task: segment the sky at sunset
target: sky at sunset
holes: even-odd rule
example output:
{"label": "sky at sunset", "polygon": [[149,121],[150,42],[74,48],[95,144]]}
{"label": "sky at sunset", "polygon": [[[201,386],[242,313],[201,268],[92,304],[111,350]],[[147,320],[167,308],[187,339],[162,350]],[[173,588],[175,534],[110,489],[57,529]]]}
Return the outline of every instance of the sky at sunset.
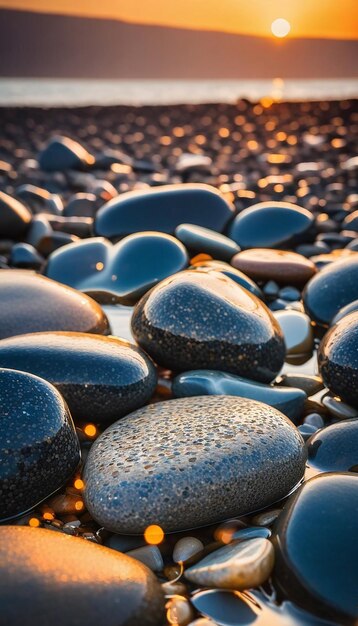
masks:
{"label": "sky at sunset", "polygon": [[184,0],[0,0],[0,8],[24,9],[52,13],[61,13],[106,18],[114,18],[135,22],[224,31],[265,36],[270,36],[271,22],[277,18],[284,18],[291,23],[290,37],[316,37],[350,39],[358,39],[358,0]]}

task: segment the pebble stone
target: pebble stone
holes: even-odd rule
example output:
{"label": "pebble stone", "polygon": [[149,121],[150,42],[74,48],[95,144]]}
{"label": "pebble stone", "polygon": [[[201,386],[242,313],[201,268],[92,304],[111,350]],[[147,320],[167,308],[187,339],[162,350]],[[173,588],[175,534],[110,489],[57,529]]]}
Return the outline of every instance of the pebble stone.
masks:
{"label": "pebble stone", "polygon": [[97,213],[94,226],[96,235],[112,238],[119,238],[139,231],[152,230],[173,234],[177,226],[183,223],[188,222],[220,232],[224,230],[227,223],[234,215],[234,207],[213,187],[209,185],[193,184],[182,185],[164,185],[159,188],[150,188],[143,191],[131,191],[124,193],[105,204]]}
{"label": "pebble stone", "polygon": [[307,283],[303,293],[303,300],[306,311],[313,321],[322,325],[329,325],[341,308],[358,299],[358,254],[356,253],[351,257],[333,262],[323,269]]}
{"label": "pebble stone", "polygon": [[303,286],[317,271],[313,262],[294,252],[280,250],[260,248],[255,248],[240,252],[232,258],[232,265],[246,274],[256,281],[274,281],[281,285],[296,285]]}
{"label": "pebble stone", "polygon": [[358,419],[350,419],[330,425],[321,430],[310,438],[307,445],[308,453],[308,465],[322,472],[333,472],[358,471]]}
{"label": "pebble stone", "polygon": [[212,553],[185,571],[185,577],[190,581],[202,587],[211,587],[241,590],[261,585],[267,580],[273,568],[274,562],[274,549],[272,543],[264,538],[256,538],[241,542],[234,542]]}
{"label": "pebble stone", "polygon": [[[213,370],[195,370],[180,374],[174,378],[172,385],[172,392],[175,397],[188,397],[200,395],[225,395],[238,396],[259,401],[269,405],[279,410],[296,423],[299,419],[303,410],[304,403],[307,397],[304,391],[293,387],[287,388],[282,388],[259,383],[230,374]],[[1,356],[1,344],[0,346],[0,358]]]}
{"label": "pebble stone", "polygon": [[0,530],[0,598],[3,623],[18,626],[28,624],[62,626],[76,626],[83,624],[90,626],[162,626],[164,619],[164,599],[160,585],[151,571],[136,560],[103,547],[81,539],[43,529],[11,526],[2,526]]}
{"label": "pebble stone", "polygon": [[176,563],[184,562],[199,553],[204,549],[204,545],[198,538],[194,537],[187,536],[182,538],[178,540],[174,547],[173,554],[173,561]]}
{"label": "pebble stone", "polygon": [[334,418],[341,419],[350,419],[358,416],[358,407],[355,408],[341,401],[341,399],[333,396],[329,393],[328,393],[322,397],[321,402],[322,404]]}
{"label": "pebble stone", "polygon": [[156,370],[152,362],[140,349],[124,340],[118,338],[82,333],[49,332],[16,336],[0,341],[0,366],[29,372],[46,379],[55,385],[66,401],[74,418],[102,423],[114,421],[145,404],[151,397],[156,387],[157,377]]}
{"label": "pebble stone", "polygon": [[164,564],[162,556],[158,546],[147,545],[142,547],[141,547],[128,551],[127,555],[139,561],[145,565],[150,569],[155,572],[159,572],[163,570]]}
{"label": "pebble stone", "polygon": [[242,248],[272,248],[290,245],[298,243],[305,238],[308,230],[312,227],[314,219],[310,211],[288,202],[267,202],[258,203],[243,210],[236,216],[229,230],[229,236]]}
{"label": "pebble stone", "polygon": [[32,216],[31,212],[19,201],[2,191],[0,191],[0,239],[4,239],[9,238],[17,240],[23,237],[26,233],[29,227]]}
{"label": "pebble stone", "polygon": [[322,381],[321,377],[312,375],[310,376],[304,374],[294,373],[288,373],[282,375],[277,382],[280,386],[295,387],[303,390],[308,396],[312,396],[324,389],[324,385]]}
{"label": "pebble stone", "polygon": [[353,301],[347,305],[341,308],[332,320],[331,324],[332,326],[337,323],[344,317],[350,313],[357,311],[358,311],[358,299]]}
{"label": "pebble stone", "polygon": [[[274,582],[282,595],[299,606],[323,618],[330,619],[339,624],[354,624],[358,617],[357,595],[358,579],[357,561],[358,557],[358,544],[356,540],[358,529],[358,481],[356,475],[347,473],[326,473],[313,478],[304,484],[288,502],[278,520],[275,530],[275,559]],[[319,436],[325,431],[320,431]]]}
{"label": "pebble stone", "polygon": [[94,300],[83,294],[49,279],[25,270],[2,270],[0,274],[0,339],[27,333],[46,331],[74,331],[101,334],[109,334],[108,320],[100,307]]}
{"label": "pebble stone", "polygon": [[47,172],[62,171],[66,171],[72,169],[84,169],[94,164],[94,158],[82,145],[70,138],[63,136],[54,136],[51,139],[40,153],[38,159],[39,165],[41,169]]}
{"label": "pebble stone", "polygon": [[1,408],[0,425],[0,491],[1,495],[0,518],[3,521],[24,513],[34,507],[62,486],[71,476],[80,462],[80,453],[79,444],[70,413],[58,391],[48,382],[36,376],[8,369],[0,369],[0,404]]}
{"label": "pebble stone", "polygon": [[358,312],[353,312],[343,318],[327,332],[323,340],[320,345],[318,353],[318,362],[322,378],[328,389],[348,404],[358,408]]}
{"label": "pebble stone", "polygon": [[312,353],[314,336],[310,318],[304,313],[292,310],[274,311],[274,316],[282,330],[287,351],[285,356],[293,357],[303,355],[308,355]]}
{"label": "pebble stone", "polygon": [[180,224],[175,231],[175,235],[187,248],[193,254],[206,253],[216,259],[224,261],[230,261],[232,257],[240,251],[239,246],[229,238],[215,231],[193,224]]}
{"label": "pebble stone", "polygon": [[[89,453],[84,472],[85,491],[84,496],[88,510],[99,524],[114,532],[125,533],[142,533],[149,524],[158,524],[168,533],[218,522],[227,518],[245,514],[270,505],[286,495],[299,481],[303,473],[306,454],[301,437],[291,422],[275,409],[254,401],[230,396],[204,397],[171,400],[147,406],[127,416],[107,429],[94,443]],[[210,493],[210,507],[206,506]]]}
{"label": "pebble stone", "polygon": [[282,368],[285,352],[283,339],[279,326],[266,306],[257,298],[226,277],[218,273],[210,273],[188,270],[162,281],[140,300],[133,313],[132,322],[132,333],[139,345],[150,354],[156,363],[174,371],[184,371],[190,369],[218,369],[263,382],[270,382]]}
{"label": "pebble stone", "polygon": [[94,238],[63,247],[52,254],[48,260],[46,271],[46,275],[53,279],[85,292],[99,302],[132,305],[136,303],[142,295],[163,279],[186,268],[188,264],[188,254],[182,243],[176,238],[166,234],[157,232],[143,232],[126,237],[114,246],[103,238]]}
{"label": "pebble stone", "polygon": [[255,295],[263,301],[265,299],[261,290],[255,282],[242,272],[233,267],[230,264],[223,261],[211,260],[199,260],[195,262],[193,260],[190,269],[195,269],[201,271],[211,271],[220,272]]}

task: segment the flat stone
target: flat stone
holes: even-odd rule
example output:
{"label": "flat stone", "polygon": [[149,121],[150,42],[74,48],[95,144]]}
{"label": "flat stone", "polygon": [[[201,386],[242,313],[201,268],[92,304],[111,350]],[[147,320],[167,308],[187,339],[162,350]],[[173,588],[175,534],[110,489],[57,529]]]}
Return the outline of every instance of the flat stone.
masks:
{"label": "flat stone", "polygon": [[86,332],[98,334],[109,334],[109,328],[107,318],[98,304],[87,296],[59,283],[25,270],[1,270],[0,275],[0,338],[34,332],[51,331],[71,331]]}
{"label": "flat stone", "polygon": [[240,252],[233,257],[231,262],[234,267],[240,270],[255,280],[264,281],[272,280],[279,284],[303,286],[317,271],[313,262],[294,252],[261,248],[255,248]]}
{"label": "flat stone", "polygon": [[306,482],[287,504],[278,520],[276,528],[276,563],[274,575],[274,582],[285,596],[303,608],[324,618],[332,619],[339,624],[354,624],[358,617],[357,595],[358,581],[357,561],[358,557],[358,543],[356,539],[358,531],[358,480],[354,474],[336,474],[322,474]]}
{"label": "flat stone", "polygon": [[358,408],[358,312],[353,312],[343,318],[326,333],[320,345],[318,353],[318,363],[321,375],[325,384],[332,393],[338,396],[346,403]]}
{"label": "flat stone", "polygon": [[118,303],[126,305],[134,305],[141,296],[163,279],[186,268],[188,264],[188,255],[182,243],[172,236],[155,232],[146,232],[128,236],[115,245],[102,238],[94,238],[68,246],[51,255],[47,262],[46,275],[50,278],[69,285],[86,293],[101,303]]}
{"label": "flat stone", "polygon": [[353,256],[334,262],[323,269],[308,282],[303,293],[303,300],[306,311],[313,321],[319,324],[325,325],[329,325],[334,317],[339,311],[343,307],[358,299],[358,254],[353,252]]}
{"label": "flat stone", "polygon": [[32,375],[7,369],[0,369],[0,490],[1,496],[0,519],[4,521],[27,511],[34,507],[62,486],[72,475],[80,461],[79,443],[69,411],[59,392],[47,381]]}
{"label": "flat stone", "polygon": [[45,264],[45,259],[41,256],[35,248],[29,244],[23,243],[17,243],[12,247],[10,257],[10,261],[11,265],[18,268],[29,269],[39,269]]}
{"label": "flat stone", "polygon": [[282,330],[287,351],[286,357],[291,356],[311,354],[313,347],[314,336],[310,318],[304,313],[292,310],[274,311],[274,316]]}
{"label": "flat stone", "polygon": [[324,389],[324,385],[322,381],[321,377],[312,375],[311,376],[303,374],[295,373],[288,373],[281,376],[277,384],[281,386],[292,387],[298,388],[303,390],[308,396],[312,396]]}
{"label": "flat stone", "polygon": [[274,564],[274,547],[267,538],[256,538],[241,542],[234,542],[215,551],[185,571],[185,577],[191,582],[203,587],[213,587],[240,590],[258,586],[264,583],[270,575]]}
{"label": "flat stone", "polygon": [[65,136],[54,136],[48,143],[39,155],[38,161],[41,169],[48,172],[59,171],[64,171],[72,169],[85,169],[94,164],[95,159],[86,149],[77,142]]}
{"label": "flat stone", "polygon": [[217,369],[236,374],[263,382],[270,382],[282,367],[285,353],[282,335],[279,326],[266,306],[257,298],[225,276],[219,273],[189,270],[168,278],[155,287],[139,301],[134,311],[132,319],[132,333],[139,344],[160,365],[177,372],[193,369]]}
{"label": "flat stone", "polygon": [[131,191],[120,195],[107,203],[98,211],[95,222],[95,234],[110,238],[117,238],[140,231],[153,230],[169,233],[174,233],[176,227],[185,222],[195,224],[221,232],[234,214],[234,207],[215,188],[208,185],[194,184],[184,185],[164,185],[159,188],[152,188],[141,191]]}
{"label": "flat stone", "polygon": [[210,397],[206,396],[171,400],[146,406],[110,426],[92,445],[84,470],[85,500],[89,512],[100,525],[114,532],[125,533],[142,533],[149,524],[159,524],[166,533],[210,524],[260,509],[284,497],[298,482],[303,474],[306,455],[302,439],[291,422],[275,409],[254,401],[230,396]]}
{"label": "flat stone", "polygon": [[47,190],[31,184],[23,184],[16,188],[16,195],[20,198],[30,207],[31,211],[35,213],[42,212],[52,213],[58,215],[62,214],[63,208],[63,204],[60,196],[56,194],[52,194]]}
{"label": "flat stone", "polygon": [[29,333],[0,341],[0,366],[29,372],[46,379],[56,386],[66,401],[74,418],[82,420],[90,420],[96,423],[111,422],[144,405],[150,398],[154,392],[157,380],[156,370],[152,362],[140,349],[124,340],[113,337],[104,337],[92,334],[67,332]]}
{"label": "flat stone", "polygon": [[182,538],[177,541],[174,547],[173,554],[173,562],[178,563],[184,562],[201,552],[204,548],[203,543],[198,538],[194,537],[187,536]]}
{"label": "flat stone", "polygon": [[32,214],[22,203],[11,196],[1,191],[0,192],[0,239],[10,238],[16,240],[21,239],[26,233],[30,225]]}
{"label": "flat stone", "polygon": [[209,271],[220,272],[255,295],[264,301],[264,296],[262,291],[254,281],[242,272],[233,267],[229,264],[223,261],[211,260],[192,262],[190,269],[195,269],[200,271],[204,271],[211,272]]}
{"label": "flat stone", "polygon": [[240,248],[234,241],[218,232],[193,224],[180,224],[175,231],[175,235],[186,247],[192,254],[206,253],[216,259],[228,261],[236,254],[240,252]]}
{"label": "flat stone", "polygon": [[241,248],[273,248],[285,245],[294,245],[301,242],[305,237],[308,230],[312,227],[314,220],[313,214],[309,211],[296,205],[286,202],[260,202],[240,212],[234,220],[229,230],[229,235]]}
{"label": "flat stone", "polygon": [[341,308],[331,321],[332,326],[337,323],[344,317],[350,313],[357,311],[358,311],[358,299],[351,302],[345,306]]}
{"label": "flat stone", "polygon": [[323,472],[343,472],[347,471],[358,472],[358,419],[350,419],[330,425],[316,433],[309,439],[307,447],[308,451],[308,462],[309,466]]}
{"label": "flat stone", "polygon": [[83,540],[60,533],[52,533],[47,530],[24,527],[6,526],[0,528],[0,596],[3,622],[15,626],[27,624],[62,626],[76,626],[83,624],[90,626],[161,626],[164,619],[164,597],[156,577],[142,564],[127,556]]}
{"label": "flat stone", "polygon": [[[296,423],[302,414],[304,403],[307,397],[304,391],[299,389],[278,387],[258,383],[254,381],[230,374],[214,370],[195,370],[182,373],[173,379],[172,392],[175,397],[185,397],[209,395],[224,395],[237,396],[259,401],[269,405],[280,411]],[[0,345],[0,365],[1,363],[1,343]]]}

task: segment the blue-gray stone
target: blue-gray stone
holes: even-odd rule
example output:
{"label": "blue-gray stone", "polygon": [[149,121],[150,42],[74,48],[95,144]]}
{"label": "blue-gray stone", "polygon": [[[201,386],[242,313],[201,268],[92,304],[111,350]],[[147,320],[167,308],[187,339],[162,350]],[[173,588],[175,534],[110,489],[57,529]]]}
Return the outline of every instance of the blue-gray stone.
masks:
{"label": "blue-gray stone", "polygon": [[0,192],[0,239],[4,239],[9,238],[15,240],[21,240],[28,231],[32,217],[32,215],[25,205],[11,196],[1,191]]}
{"label": "blue-gray stone", "polygon": [[258,297],[259,298],[264,301],[264,296],[262,291],[254,281],[245,274],[224,261],[212,260],[208,260],[206,261],[199,261],[189,267],[192,269],[210,272],[210,271],[219,272],[223,274]]}
{"label": "blue-gray stone", "polygon": [[38,252],[34,247],[29,244],[23,243],[17,243],[12,247],[10,257],[10,262],[12,266],[19,268],[36,269],[40,269],[43,264],[44,264],[45,260]]}
{"label": "blue-gray stone", "polygon": [[296,423],[299,419],[302,413],[304,402],[307,397],[304,391],[300,389],[289,387],[276,387],[260,383],[227,373],[213,370],[196,370],[183,373],[174,378],[172,386],[172,392],[175,397],[181,397],[209,395],[227,395],[243,397],[259,401],[269,405],[279,410]]}
{"label": "blue-gray stone", "polygon": [[65,136],[54,136],[40,153],[38,159],[39,165],[41,169],[48,172],[59,171],[64,171],[72,169],[85,169],[94,164],[95,159],[86,149],[77,142]]}
{"label": "blue-gray stone", "polygon": [[186,247],[192,254],[206,253],[216,259],[225,261],[229,261],[234,255],[240,251],[240,248],[234,241],[222,234],[204,227],[193,224],[180,224],[175,231],[175,235]]}
{"label": "blue-gray stone", "polygon": [[345,306],[341,308],[331,321],[332,326],[337,323],[344,317],[350,313],[357,311],[358,311],[358,299],[351,302]]}
{"label": "blue-gray stone", "polygon": [[331,472],[358,471],[358,419],[349,419],[330,425],[316,433],[310,438],[307,445],[308,451],[308,465],[322,472]]}
{"label": "blue-gray stone", "polygon": [[277,410],[255,401],[229,396],[203,397],[177,399],[149,405],[125,417],[108,428],[94,443],[89,453],[84,472],[85,491],[84,495],[88,511],[100,525],[118,533],[141,533],[149,524],[159,524],[167,533],[214,523],[268,506],[287,495],[301,479],[304,470],[306,454],[301,436],[291,422]]}

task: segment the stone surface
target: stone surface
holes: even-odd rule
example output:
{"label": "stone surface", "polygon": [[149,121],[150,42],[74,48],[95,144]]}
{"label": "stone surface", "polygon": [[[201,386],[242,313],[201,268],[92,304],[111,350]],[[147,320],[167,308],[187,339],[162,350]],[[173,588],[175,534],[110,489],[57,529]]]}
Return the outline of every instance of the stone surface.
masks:
{"label": "stone surface", "polygon": [[198,538],[194,537],[187,536],[182,538],[177,541],[174,547],[173,554],[173,561],[176,563],[184,562],[191,558],[195,555],[199,553],[204,549],[204,545]]}
{"label": "stone surface", "polygon": [[320,370],[324,383],[334,394],[339,396],[344,402],[358,408],[358,312],[353,312],[343,318],[327,332],[319,347],[318,356],[318,362]]}
{"label": "stone surface", "polygon": [[162,626],[164,618],[164,598],[155,576],[142,564],[127,556],[80,539],[42,529],[0,526],[0,597],[3,623],[19,626],[34,624],[38,626],[64,626],[77,626],[82,623],[90,626]]}
{"label": "stone surface", "polygon": [[150,359],[140,350],[126,341],[116,338],[83,333],[61,332],[36,333],[9,338],[0,342],[0,366],[29,372],[45,379],[54,384],[65,399],[74,418],[93,421],[97,423],[113,421],[145,404],[153,394],[157,379],[155,368]]}
{"label": "stone surface", "polygon": [[303,390],[308,396],[314,395],[323,389],[324,389],[324,385],[322,381],[321,377],[312,375],[312,376],[296,373],[288,373],[281,376],[277,384],[287,387],[296,387]]}
{"label": "stone surface", "polygon": [[28,229],[31,221],[32,215],[30,211],[22,203],[11,196],[1,191],[0,192],[0,239],[9,238],[17,240],[23,237]]}
{"label": "stone surface", "polygon": [[305,308],[308,314],[317,324],[328,325],[341,308],[358,299],[358,255],[356,252],[353,256],[346,259],[336,261],[322,270],[308,282],[303,293],[303,299]]}
{"label": "stone surface", "polygon": [[285,352],[282,334],[271,313],[261,301],[226,277],[218,273],[190,270],[178,274],[163,281],[142,298],[135,308],[132,319],[132,331],[136,340],[152,357],[158,364],[175,371],[182,371],[201,368],[222,370],[264,382],[270,382],[282,367]]}
{"label": "stone surface", "polygon": [[288,419],[271,407],[255,401],[227,396],[213,397],[207,396],[166,401],[142,408],[109,427],[96,441],[90,450],[84,473],[86,506],[98,523],[115,532],[140,533],[150,524],[159,524],[167,533],[212,523],[262,508],[282,498],[298,483],[304,470],[305,452],[302,439]]}
{"label": "stone surface", "polygon": [[50,256],[46,269],[46,275],[55,280],[69,285],[87,293],[99,302],[108,303],[120,303],[126,305],[134,305],[140,297],[156,284],[165,278],[186,268],[188,264],[188,255],[182,243],[172,236],[155,232],[145,232],[128,236],[114,246],[103,238],[94,238],[65,247]]}
{"label": "stone surface", "polygon": [[0,338],[34,332],[49,331],[75,331],[102,334],[108,334],[109,328],[107,319],[99,305],[89,297],[49,279],[24,270],[2,270],[0,274]]}
{"label": "stone surface", "polygon": [[3,521],[25,512],[31,509],[58,489],[70,478],[80,461],[79,445],[69,410],[58,392],[49,382],[32,375],[7,369],[0,369],[0,491],[1,495],[0,518]]}
{"label": "stone surface", "polygon": [[265,300],[261,290],[255,282],[242,272],[233,267],[228,263],[222,261],[210,260],[193,262],[189,269],[211,272],[210,271],[220,272],[255,295],[260,299]]}
{"label": "stone surface", "polygon": [[240,252],[240,248],[234,241],[218,232],[193,224],[180,224],[175,231],[176,236],[186,247],[192,254],[206,253],[216,259],[228,261],[236,254]]}
{"label": "stone surface", "polygon": [[357,561],[358,557],[358,543],[356,539],[358,531],[358,482],[357,475],[333,473],[319,476],[307,481],[288,502],[278,520],[276,531],[276,563],[274,576],[275,582],[283,594],[303,608],[323,617],[335,620],[340,624],[354,624],[358,617],[357,595],[358,579]]}
{"label": "stone surface", "polygon": [[331,321],[332,326],[337,323],[344,317],[350,313],[355,312],[353,311],[358,311],[358,299],[351,302],[345,306],[341,308]]}
{"label": "stone surface", "polygon": [[65,136],[54,136],[47,144],[39,155],[38,161],[41,169],[48,172],[59,171],[66,171],[72,169],[84,169],[94,164],[94,157],[84,148],[77,142]]}
{"label": "stone surface", "polygon": [[256,538],[241,542],[234,542],[215,551],[185,571],[185,577],[190,581],[202,587],[212,587],[242,590],[263,584],[269,576],[274,564],[274,549],[272,543],[264,538]]}
{"label": "stone surface", "polygon": [[234,220],[229,230],[229,235],[241,248],[272,248],[299,243],[305,236],[313,224],[313,216],[310,211],[288,202],[277,202],[261,202],[241,211]]}
{"label": "stone surface", "polygon": [[349,419],[329,426],[320,430],[309,439],[307,447],[308,451],[308,465],[322,472],[331,472],[358,471],[358,419]]}
{"label": "stone surface", "polygon": [[[261,384],[251,380],[223,372],[212,370],[194,370],[180,374],[174,378],[172,386],[172,392],[175,397],[184,397],[208,395],[228,395],[241,397],[259,401],[269,405],[275,408],[283,413],[293,421],[297,422],[302,413],[306,396],[305,392],[299,389],[291,388],[284,388]],[[1,343],[0,345],[0,365],[1,363]]]}
{"label": "stone surface", "polygon": [[23,243],[17,243],[12,247],[10,257],[10,261],[11,265],[18,268],[29,269],[40,269],[43,265],[45,263],[45,259],[41,256],[35,248],[29,244]]}
{"label": "stone surface", "polygon": [[310,318],[305,314],[301,312],[292,310],[274,311],[274,316],[282,330],[287,351],[285,356],[293,356],[311,354],[313,347],[313,331]]}
{"label": "stone surface", "polygon": [[240,252],[234,256],[231,262],[234,267],[240,270],[255,280],[262,281],[272,280],[280,284],[289,285],[296,285],[303,286],[317,271],[315,266],[312,262],[301,255],[293,252],[260,248],[256,248]]}
{"label": "stone surface", "polygon": [[169,185],[138,191],[124,193],[110,201],[98,211],[95,222],[95,234],[111,238],[118,238],[136,232],[148,230],[155,230],[168,233],[174,233],[176,227],[185,222],[189,222],[218,231],[223,231],[228,221],[234,214],[234,208],[215,188],[208,185],[192,184],[185,185]]}
{"label": "stone surface", "polygon": [[332,396],[330,393],[328,393],[321,397],[321,403],[334,418],[343,419],[350,419],[358,416],[358,407],[355,408],[347,404],[337,397]]}

